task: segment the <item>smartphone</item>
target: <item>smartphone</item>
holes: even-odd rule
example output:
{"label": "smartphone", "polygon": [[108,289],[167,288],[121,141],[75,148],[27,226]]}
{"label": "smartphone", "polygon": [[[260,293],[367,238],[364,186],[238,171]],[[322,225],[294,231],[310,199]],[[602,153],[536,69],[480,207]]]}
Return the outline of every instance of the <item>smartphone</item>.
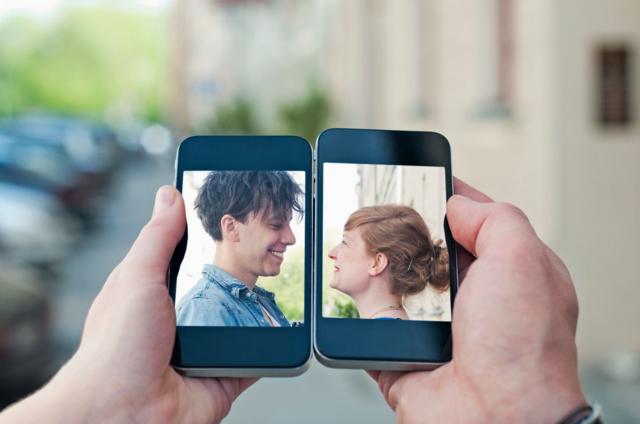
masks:
{"label": "smartphone", "polygon": [[318,360],[329,367],[381,370],[403,370],[432,369],[452,360],[451,315],[458,284],[456,250],[445,216],[446,201],[453,194],[450,146],[445,137],[439,133],[361,129],[328,129],[317,138],[317,177],[315,225],[315,274],[314,351]]}
{"label": "smartphone", "polygon": [[313,183],[311,146],[303,138],[289,136],[195,136],[182,141],[177,152],[175,185],[184,198],[187,229],[172,258],[168,276],[169,291],[174,301],[177,321],[176,339],[171,363],[180,372],[188,376],[214,377],[219,376],[234,377],[293,376],[306,371],[312,357],[311,327],[312,315],[312,207]]}

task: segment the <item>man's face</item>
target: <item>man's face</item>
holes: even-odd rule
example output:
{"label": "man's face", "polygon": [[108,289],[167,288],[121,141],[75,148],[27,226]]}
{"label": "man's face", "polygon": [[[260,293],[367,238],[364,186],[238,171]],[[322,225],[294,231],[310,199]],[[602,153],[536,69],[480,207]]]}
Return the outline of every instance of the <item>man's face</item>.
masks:
{"label": "man's face", "polygon": [[275,276],[279,274],[286,250],[288,246],[295,244],[296,240],[290,225],[292,217],[291,212],[284,217],[275,215],[265,216],[259,214],[251,213],[245,223],[238,222],[238,241],[235,245],[235,252],[238,256],[238,263],[249,273],[257,277],[262,276]]}

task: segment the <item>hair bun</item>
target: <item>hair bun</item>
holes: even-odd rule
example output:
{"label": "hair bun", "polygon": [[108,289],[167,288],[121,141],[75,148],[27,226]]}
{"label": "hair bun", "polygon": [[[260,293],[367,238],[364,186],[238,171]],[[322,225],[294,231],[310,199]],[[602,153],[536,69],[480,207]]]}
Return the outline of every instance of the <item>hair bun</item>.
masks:
{"label": "hair bun", "polygon": [[449,268],[449,257],[447,248],[442,246],[443,242],[442,239],[437,239],[433,244],[433,252],[430,267],[430,277],[428,282],[435,288],[443,291],[449,288],[450,281]]}

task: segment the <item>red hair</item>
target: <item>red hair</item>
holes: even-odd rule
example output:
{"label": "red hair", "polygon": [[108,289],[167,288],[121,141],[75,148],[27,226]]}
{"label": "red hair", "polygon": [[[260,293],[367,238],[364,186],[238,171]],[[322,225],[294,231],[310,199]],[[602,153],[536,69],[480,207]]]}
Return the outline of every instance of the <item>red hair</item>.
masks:
{"label": "red hair", "polygon": [[442,240],[432,241],[429,229],[420,214],[409,206],[389,205],[364,207],[351,214],[343,228],[348,231],[359,227],[367,250],[372,255],[383,253],[388,259],[391,278],[391,289],[393,294],[402,295],[409,295],[421,292],[428,284],[441,291],[448,289],[450,283],[448,250],[442,246]]}

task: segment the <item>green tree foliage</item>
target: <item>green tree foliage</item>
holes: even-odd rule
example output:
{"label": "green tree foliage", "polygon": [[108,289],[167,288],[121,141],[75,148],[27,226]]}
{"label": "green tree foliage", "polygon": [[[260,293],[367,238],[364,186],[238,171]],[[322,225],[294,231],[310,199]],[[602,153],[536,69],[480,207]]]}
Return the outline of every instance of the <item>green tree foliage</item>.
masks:
{"label": "green tree foliage", "polygon": [[16,114],[32,109],[75,114],[101,119],[106,110],[115,105],[125,105],[139,115],[153,121],[159,120],[166,100],[166,66],[167,62],[165,22],[163,16],[135,13],[121,8],[97,7],[69,8],[52,21],[34,20],[19,16],[0,21],[0,115]]}
{"label": "green tree foliage", "polygon": [[333,301],[332,309],[329,315],[334,317],[351,318],[359,318],[358,310],[355,305],[351,299],[340,299],[340,298]]}
{"label": "green tree foliage", "polygon": [[243,97],[238,97],[229,103],[221,106],[216,109],[215,117],[212,121],[205,129],[212,134],[259,134],[261,130],[255,109],[252,103],[247,99]]}
{"label": "green tree foliage", "polygon": [[258,279],[258,285],[276,294],[276,302],[285,315],[290,320],[298,321],[304,319],[304,247],[300,246],[287,252],[287,257],[278,276]]}
{"label": "green tree foliage", "polygon": [[331,111],[330,101],[328,95],[316,84],[312,84],[306,94],[302,97],[282,105],[279,110],[279,116],[284,132],[290,134],[301,136],[314,145],[316,138],[323,129],[325,129],[329,120]]}

